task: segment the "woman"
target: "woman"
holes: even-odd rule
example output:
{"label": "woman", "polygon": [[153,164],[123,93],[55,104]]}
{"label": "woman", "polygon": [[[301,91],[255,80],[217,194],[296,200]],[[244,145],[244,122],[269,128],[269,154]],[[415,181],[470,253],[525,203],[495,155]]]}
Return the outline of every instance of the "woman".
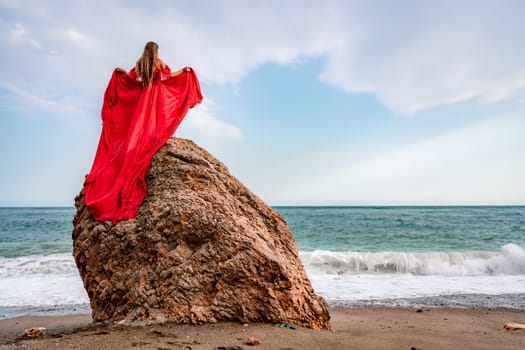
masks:
{"label": "woman", "polygon": [[[151,87],[154,80],[163,80],[169,77],[174,77],[184,72],[188,72],[192,70],[190,67],[185,67],[175,72],[171,73],[169,68],[158,56],[158,44],[150,41],[146,45],[143,53],[137,62],[134,68],[130,71],[129,75],[131,78],[140,80],[143,87]],[[118,67],[116,71],[124,74],[128,74],[125,69]]]}
{"label": "woman", "polygon": [[134,218],[147,192],[145,179],[148,171],[151,159],[156,152],[173,134],[182,121],[188,109],[201,102],[202,96],[198,80],[193,70],[189,66],[174,72],[158,57],[158,44],[149,41],[134,68],[128,73],[123,68],[116,68],[106,89],[102,111],[103,128],[93,166],[85,181],[85,202],[96,220],[112,220],[115,224],[121,220]]}

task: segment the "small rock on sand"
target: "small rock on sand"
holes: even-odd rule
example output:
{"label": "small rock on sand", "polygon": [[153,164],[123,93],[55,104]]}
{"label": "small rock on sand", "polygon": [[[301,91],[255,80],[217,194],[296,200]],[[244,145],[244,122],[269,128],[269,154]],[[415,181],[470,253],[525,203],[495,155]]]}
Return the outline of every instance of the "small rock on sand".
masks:
{"label": "small rock on sand", "polygon": [[249,337],[247,340],[247,344],[250,345],[258,345],[262,343],[260,340],[254,337]]}
{"label": "small rock on sand", "polygon": [[34,328],[30,328],[23,331],[21,335],[22,338],[36,338],[41,337],[45,335],[45,330],[47,330],[43,327],[32,327]]}
{"label": "small rock on sand", "polygon": [[504,325],[504,329],[508,331],[512,331],[516,330],[525,329],[525,324],[513,323],[507,323]]}

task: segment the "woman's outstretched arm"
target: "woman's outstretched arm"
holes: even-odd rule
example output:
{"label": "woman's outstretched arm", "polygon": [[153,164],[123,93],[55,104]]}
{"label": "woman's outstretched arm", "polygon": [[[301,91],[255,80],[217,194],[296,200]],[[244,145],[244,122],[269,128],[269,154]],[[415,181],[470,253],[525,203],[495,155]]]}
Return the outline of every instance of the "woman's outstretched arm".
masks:
{"label": "woman's outstretched arm", "polygon": [[174,77],[181,74],[183,72],[188,72],[192,71],[192,68],[187,66],[177,71],[171,73],[170,76],[170,77]]}
{"label": "woman's outstretched arm", "polygon": [[116,67],[116,71],[119,73],[122,73],[127,75],[128,74],[126,70],[120,67],[118,67],[117,69]]}

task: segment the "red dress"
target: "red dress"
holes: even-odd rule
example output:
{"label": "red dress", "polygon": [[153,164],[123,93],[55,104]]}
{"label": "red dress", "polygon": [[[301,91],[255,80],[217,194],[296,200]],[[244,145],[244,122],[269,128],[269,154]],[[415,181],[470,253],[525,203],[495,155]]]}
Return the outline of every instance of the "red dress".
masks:
{"label": "red dress", "polygon": [[105,92],[102,113],[103,128],[93,165],[85,180],[85,202],[95,220],[111,220],[115,223],[121,220],[135,218],[138,210],[147,192],[145,179],[148,171],[151,159],[156,152],[173,134],[189,109],[201,102],[202,96],[198,80],[193,71],[185,72],[171,78],[169,66],[157,67],[151,88],[141,86],[133,68],[128,75],[119,73],[115,69]]}

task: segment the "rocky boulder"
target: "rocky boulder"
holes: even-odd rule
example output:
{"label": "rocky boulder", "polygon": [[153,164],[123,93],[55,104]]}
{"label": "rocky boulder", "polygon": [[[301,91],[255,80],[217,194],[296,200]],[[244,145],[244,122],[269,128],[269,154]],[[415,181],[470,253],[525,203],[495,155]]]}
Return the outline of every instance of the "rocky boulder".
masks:
{"label": "rocky boulder", "polygon": [[323,298],[315,295],[298,254],[294,239],[284,219],[231,175],[223,164],[190,140],[172,138],[154,155],[147,179],[148,193],[135,219],[116,223],[95,221],[84,204],[83,191],[75,199],[77,212],[73,222],[73,253],[91,303],[93,320],[98,321],[141,320],[199,323],[223,321],[289,323],[317,329],[330,329],[328,307]]}

